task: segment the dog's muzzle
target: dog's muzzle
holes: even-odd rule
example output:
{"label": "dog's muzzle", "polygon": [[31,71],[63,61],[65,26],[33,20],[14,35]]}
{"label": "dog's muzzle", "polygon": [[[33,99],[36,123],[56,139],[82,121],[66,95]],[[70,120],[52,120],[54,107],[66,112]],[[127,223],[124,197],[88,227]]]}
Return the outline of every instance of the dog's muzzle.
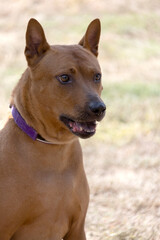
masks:
{"label": "dog's muzzle", "polygon": [[99,101],[91,101],[89,104],[89,108],[92,113],[97,116],[99,116],[104,115],[104,114],[106,110],[106,106],[103,102]]}
{"label": "dog's muzzle", "polygon": [[82,138],[88,138],[94,135],[96,131],[96,123],[97,121],[101,121],[105,114],[106,108],[105,104],[101,101],[92,101],[88,103],[90,104],[86,104],[85,111],[80,111],[79,117],[77,118],[76,119],[70,116],[62,115],[60,116],[60,120],[67,126],[72,133]]}

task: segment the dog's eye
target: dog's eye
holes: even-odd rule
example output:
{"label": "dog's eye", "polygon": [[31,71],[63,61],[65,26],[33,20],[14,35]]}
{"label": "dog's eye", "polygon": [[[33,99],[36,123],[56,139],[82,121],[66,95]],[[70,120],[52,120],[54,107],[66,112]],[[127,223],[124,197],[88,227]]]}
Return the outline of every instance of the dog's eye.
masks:
{"label": "dog's eye", "polygon": [[71,82],[71,79],[69,75],[65,74],[61,75],[56,78],[63,84]]}
{"label": "dog's eye", "polygon": [[101,75],[102,74],[98,73],[94,75],[94,81],[95,83],[99,83],[101,80]]}

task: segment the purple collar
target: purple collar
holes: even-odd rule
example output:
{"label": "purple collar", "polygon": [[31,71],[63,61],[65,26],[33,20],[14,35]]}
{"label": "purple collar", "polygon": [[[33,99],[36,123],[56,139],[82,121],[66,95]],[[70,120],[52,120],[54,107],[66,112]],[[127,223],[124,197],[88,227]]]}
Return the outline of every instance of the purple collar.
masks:
{"label": "purple collar", "polygon": [[17,126],[31,138],[35,141],[36,140],[37,140],[44,143],[53,144],[53,143],[47,141],[40,136],[35,129],[28,125],[26,122],[15,107],[13,105],[12,108],[12,115],[16,124],[17,124]]}
{"label": "purple collar", "polygon": [[16,124],[18,125],[20,129],[24,132],[30,137],[34,140],[36,140],[36,139],[38,135],[38,134],[35,129],[34,129],[26,123],[26,122],[22,117],[18,111],[13,105],[12,108],[12,115]]}

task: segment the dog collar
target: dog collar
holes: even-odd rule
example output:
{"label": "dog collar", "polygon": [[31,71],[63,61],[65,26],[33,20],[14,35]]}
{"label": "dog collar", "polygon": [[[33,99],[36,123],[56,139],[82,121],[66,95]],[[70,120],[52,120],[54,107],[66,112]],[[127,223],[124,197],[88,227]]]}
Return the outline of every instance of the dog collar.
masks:
{"label": "dog collar", "polygon": [[50,142],[49,142],[39,135],[36,130],[27,124],[26,122],[15,107],[13,105],[11,108],[13,118],[18,127],[24,132],[32,139],[35,141],[35,140],[48,144],[54,144]]}

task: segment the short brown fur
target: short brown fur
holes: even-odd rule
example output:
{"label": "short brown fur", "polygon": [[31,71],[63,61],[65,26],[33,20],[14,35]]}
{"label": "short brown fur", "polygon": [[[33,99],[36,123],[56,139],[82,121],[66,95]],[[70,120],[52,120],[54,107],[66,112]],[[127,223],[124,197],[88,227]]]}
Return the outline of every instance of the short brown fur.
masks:
{"label": "short brown fur", "polygon": [[[94,73],[101,72],[96,56],[98,55],[98,46],[100,34],[100,23],[97,18],[90,24],[85,35],[78,45],[73,45],[65,46],[55,45],[51,46],[47,43],[43,29],[35,19],[31,19],[28,24],[26,35],[26,44],[25,53],[28,64],[28,66],[14,90],[12,94],[11,105],[16,107],[29,126],[31,126],[45,139],[53,144],[42,143],[38,141],[34,141],[15,124],[14,119],[10,118],[0,133],[0,240],[85,240],[84,224],[89,198],[89,189],[84,170],[81,149],[78,138],[60,119],[61,115],[71,116],[77,120],[90,122],[95,120],[100,121],[104,115],[100,117],[94,114],[89,110],[88,105],[90,102],[101,101],[100,96],[102,89],[101,83],[97,84],[93,82]],[[56,77],[64,73],[71,75],[73,80],[71,84],[61,84]]]}

